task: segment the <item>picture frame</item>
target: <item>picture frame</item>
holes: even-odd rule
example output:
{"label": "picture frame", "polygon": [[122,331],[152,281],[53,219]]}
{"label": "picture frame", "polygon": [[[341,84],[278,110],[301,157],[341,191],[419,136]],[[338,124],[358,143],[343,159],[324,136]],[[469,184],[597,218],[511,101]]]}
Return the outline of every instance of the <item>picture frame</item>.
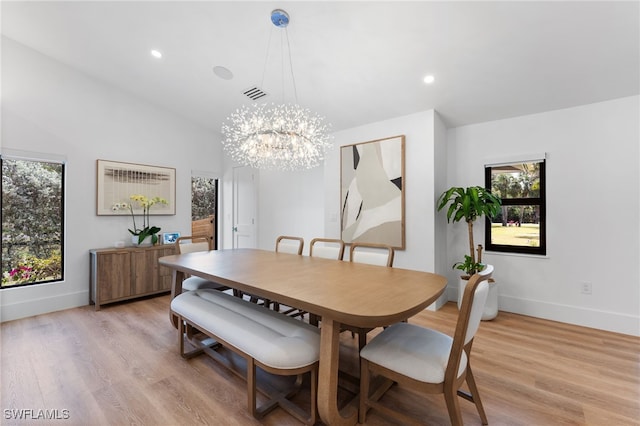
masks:
{"label": "picture frame", "polygon": [[[97,159],[96,204],[96,215],[130,215],[131,195],[142,195],[150,199],[155,197],[159,197],[167,201],[167,203],[157,203],[149,210],[148,215],[176,215],[175,195],[176,179],[176,172],[175,168],[164,167],[132,163],[112,161]],[[134,203],[134,214],[141,214],[141,208],[136,209]]]}
{"label": "picture frame", "polygon": [[340,182],[340,192],[341,238],[345,243],[362,242],[388,245],[396,249],[405,249],[405,134],[382,139],[342,146],[340,160],[341,173]]}
{"label": "picture frame", "polygon": [[174,244],[181,235],[179,232],[168,232],[162,234],[162,244]]}

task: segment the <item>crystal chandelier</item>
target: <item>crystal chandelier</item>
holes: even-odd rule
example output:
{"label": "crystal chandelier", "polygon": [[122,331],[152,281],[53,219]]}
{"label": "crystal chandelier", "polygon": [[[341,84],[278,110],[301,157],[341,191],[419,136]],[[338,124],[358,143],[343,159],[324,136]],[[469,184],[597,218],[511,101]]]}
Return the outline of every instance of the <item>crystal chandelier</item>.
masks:
{"label": "crystal chandelier", "polygon": [[[242,106],[228,117],[222,127],[224,149],[239,163],[260,169],[289,171],[309,169],[318,166],[324,158],[324,154],[330,146],[329,126],[324,123],[324,118],[297,104],[297,96],[292,66],[291,72],[296,100],[295,104],[254,104],[250,106]],[[277,9],[271,12],[271,19],[275,27],[286,28],[289,22],[289,15],[283,10]],[[291,54],[289,48],[289,63],[291,67]]]}

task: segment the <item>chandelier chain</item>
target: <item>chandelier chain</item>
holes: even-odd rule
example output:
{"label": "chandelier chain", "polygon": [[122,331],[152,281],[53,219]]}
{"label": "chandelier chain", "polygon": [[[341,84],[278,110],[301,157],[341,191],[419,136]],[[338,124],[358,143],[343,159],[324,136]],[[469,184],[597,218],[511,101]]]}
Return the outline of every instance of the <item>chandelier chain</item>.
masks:
{"label": "chandelier chain", "polygon": [[[293,86],[294,96],[294,100],[296,104],[298,103],[298,99],[296,83],[292,61],[291,48],[288,34],[288,30],[289,29],[285,28],[285,32],[287,44],[287,49],[289,56],[289,65]],[[283,87],[284,89],[284,85],[283,83]]]}
{"label": "chandelier chain", "polygon": [[273,31],[272,27],[268,38],[267,48],[265,56],[263,68],[262,77],[260,85],[260,89],[264,87],[264,83],[266,72],[268,60],[270,52],[270,48]]}

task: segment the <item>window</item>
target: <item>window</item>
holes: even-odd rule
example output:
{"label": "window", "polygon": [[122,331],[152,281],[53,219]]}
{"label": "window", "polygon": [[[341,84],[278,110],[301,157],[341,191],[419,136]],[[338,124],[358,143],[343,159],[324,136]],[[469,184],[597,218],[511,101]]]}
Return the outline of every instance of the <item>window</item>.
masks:
{"label": "window", "polygon": [[2,197],[1,201],[2,221],[2,288],[30,285],[45,282],[62,281],[63,275],[64,172],[64,164],[60,161],[52,161],[28,159],[3,155],[0,159],[2,180]]}
{"label": "window", "polygon": [[491,189],[492,193],[502,198],[502,206],[501,213],[491,221],[487,220],[485,236],[485,248],[490,251],[546,255],[546,218],[545,195],[545,159],[525,162],[485,166],[485,186]]}
{"label": "window", "polygon": [[211,249],[217,249],[217,240],[216,236],[217,224],[217,216],[216,211],[218,200],[218,179],[205,176],[192,176],[192,191],[191,189],[192,205],[191,209],[192,219],[192,236],[203,236],[209,238]]}

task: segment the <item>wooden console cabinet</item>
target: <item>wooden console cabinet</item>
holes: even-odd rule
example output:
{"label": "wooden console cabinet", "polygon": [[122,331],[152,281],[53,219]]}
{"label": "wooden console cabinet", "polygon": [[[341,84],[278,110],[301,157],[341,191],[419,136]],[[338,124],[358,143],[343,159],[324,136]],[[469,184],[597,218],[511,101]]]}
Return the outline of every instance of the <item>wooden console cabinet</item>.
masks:
{"label": "wooden console cabinet", "polygon": [[173,245],[158,245],[149,247],[134,247],[99,249],[90,250],[90,303],[95,304],[95,309],[99,310],[101,305],[148,295],[163,293],[171,290],[172,273],[170,269],[159,265],[158,258],[176,253]]}

